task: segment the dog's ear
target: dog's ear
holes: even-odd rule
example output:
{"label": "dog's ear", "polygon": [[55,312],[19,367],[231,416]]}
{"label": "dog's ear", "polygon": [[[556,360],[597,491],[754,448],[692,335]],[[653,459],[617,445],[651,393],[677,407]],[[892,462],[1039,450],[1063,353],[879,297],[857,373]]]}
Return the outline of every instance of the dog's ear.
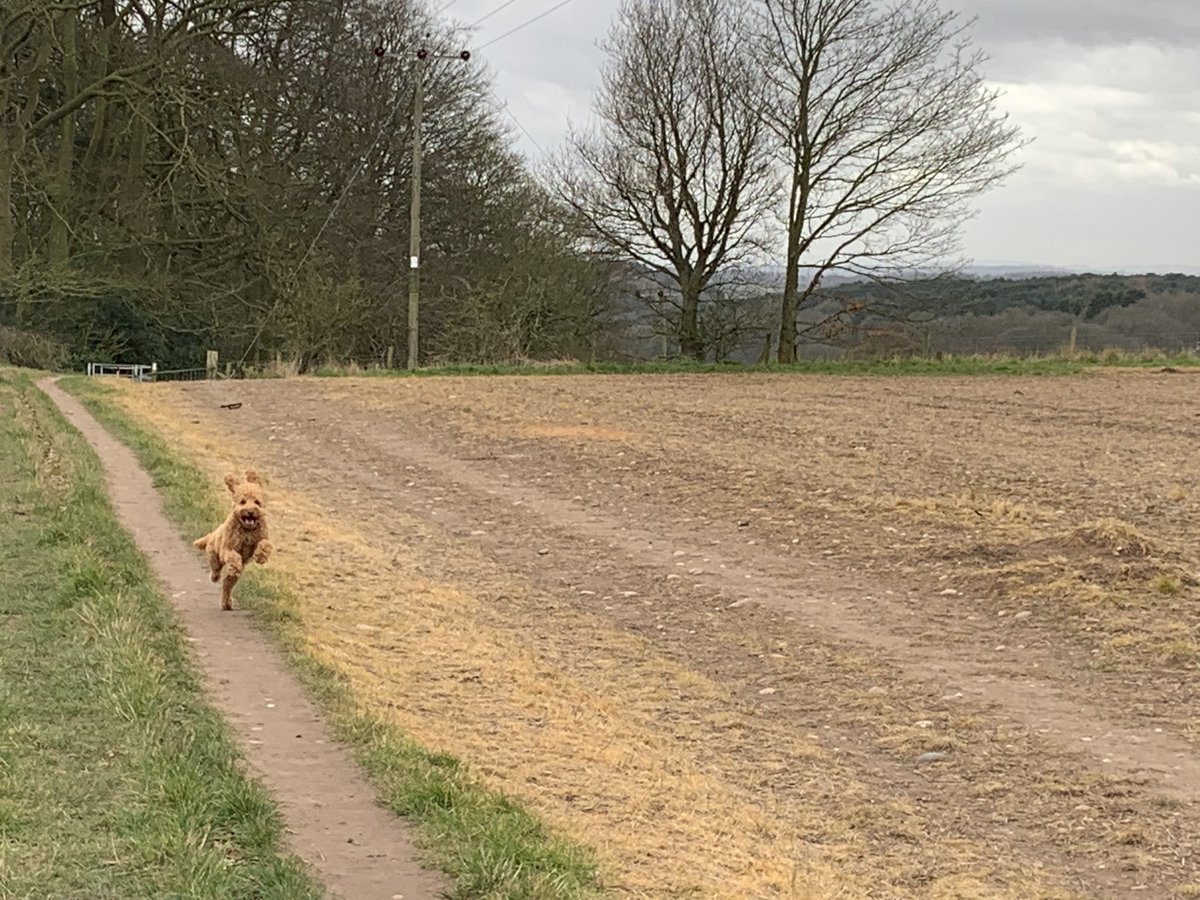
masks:
{"label": "dog's ear", "polygon": [[225,477],[224,481],[230,492],[231,493],[235,493],[239,482],[237,475],[233,473],[229,473]]}
{"label": "dog's ear", "polygon": [[259,483],[259,476],[255,469],[247,469],[245,473],[245,480],[249,483]]}

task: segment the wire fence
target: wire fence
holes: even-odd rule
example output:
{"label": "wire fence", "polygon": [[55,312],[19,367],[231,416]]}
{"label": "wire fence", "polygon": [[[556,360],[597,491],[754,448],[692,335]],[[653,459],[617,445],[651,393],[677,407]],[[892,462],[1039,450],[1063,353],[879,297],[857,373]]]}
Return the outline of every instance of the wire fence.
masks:
{"label": "wire fence", "polygon": [[90,377],[113,377],[148,383],[179,381],[198,381],[224,379],[234,377],[229,374],[202,368],[163,370],[158,369],[155,364],[124,364],[88,363],[86,369],[86,374]]}
{"label": "wire fence", "polygon": [[193,368],[191,369],[181,369],[158,371],[152,381],[159,382],[182,381],[200,381],[222,376],[213,374],[206,368]]}

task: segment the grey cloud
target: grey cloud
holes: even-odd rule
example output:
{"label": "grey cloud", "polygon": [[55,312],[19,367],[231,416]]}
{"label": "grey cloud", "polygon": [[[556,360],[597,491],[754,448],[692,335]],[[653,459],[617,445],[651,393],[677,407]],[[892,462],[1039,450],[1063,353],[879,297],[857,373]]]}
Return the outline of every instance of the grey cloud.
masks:
{"label": "grey cloud", "polygon": [[[965,250],[975,258],[1095,266],[1196,265],[1190,227],[1200,213],[1200,55],[1191,50],[1200,40],[1200,0],[943,0],[943,6],[979,18],[973,33],[979,46],[992,57],[984,70],[988,78],[1009,91],[1001,103],[1036,141],[1025,153],[1025,168],[1006,185],[981,199],[980,214],[965,234]],[[603,59],[595,44],[606,34],[620,0],[577,0],[532,26],[479,52],[479,59],[497,73],[496,91],[543,149],[553,149],[564,136],[568,115],[577,125],[585,122]],[[471,41],[477,47],[553,5],[556,0],[522,0],[485,22]],[[451,11],[457,21],[468,24],[496,8],[502,0],[459,0]],[[541,151],[518,132],[517,145],[536,160]]]}
{"label": "grey cloud", "polygon": [[1167,270],[1200,266],[1190,234],[1191,224],[1200,213],[1200,191],[1181,191],[1161,187],[1117,186],[1100,190],[1048,183],[1030,173],[1021,173],[1007,186],[982,199],[980,216],[966,228],[966,250],[980,260],[1007,260],[1066,265],[1104,272],[1120,269]]}
{"label": "grey cloud", "polygon": [[979,16],[976,33],[982,43],[1058,39],[1084,46],[1147,40],[1175,46],[1191,46],[1200,36],[1200,6],[1194,0],[1045,0],[962,0],[946,5],[968,16]]}

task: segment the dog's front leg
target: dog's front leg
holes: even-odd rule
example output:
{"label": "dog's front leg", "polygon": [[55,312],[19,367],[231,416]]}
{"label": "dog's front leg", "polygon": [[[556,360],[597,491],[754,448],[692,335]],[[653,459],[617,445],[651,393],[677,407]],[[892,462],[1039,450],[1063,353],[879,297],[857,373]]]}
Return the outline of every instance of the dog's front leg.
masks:
{"label": "dog's front leg", "polygon": [[253,558],[255,562],[261,565],[266,563],[273,551],[273,546],[269,540],[263,539],[257,545]]}
{"label": "dog's front leg", "polygon": [[228,611],[232,610],[232,591],[239,578],[240,569],[236,571],[228,571],[222,584],[222,611]]}
{"label": "dog's front leg", "polygon": [[227,548],[222,551],[220,559],[225,568],[228,575],[232,575],[235,579],[241,574],[244,566],[244,562],[240,553],[232,549]]}
{"label": "dog's front leg", "polygon": [[225,575],[222,584],[222,610],[227,611],[232,610],[232,591],[239,578],[244,566],[241,554],[234,550],[226,548],[221,552],[221,561],[224,566]]}
{"label": "dog's front leg", "polygon": [[206,551],[206,561],[210,569],[211,581],[215,583],[219,581],[223,563],[219,551],[214,547],[210,546]]}

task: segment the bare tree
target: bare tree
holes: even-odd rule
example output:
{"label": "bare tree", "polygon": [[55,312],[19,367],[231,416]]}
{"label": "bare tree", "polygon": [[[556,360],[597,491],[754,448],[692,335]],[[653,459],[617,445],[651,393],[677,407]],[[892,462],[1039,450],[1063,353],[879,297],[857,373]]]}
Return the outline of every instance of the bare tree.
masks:
{"label": "bare tree", "polygon": [[787,181],[785,277],[778,358],[782,364],[794,360],[798,312],[830,271],[879,278],[945,264],[957,251],[960,226],[969,215],[968,202],[1012,173],[1011,155],[1022,144],[1017,130],[996,110],[997,91],[987,86],[980,68],[986,59],[971,43],[970,26],[955,13],[942,11],[935,0],[896,0],[885,5],[871,0],[758,0],[761,59],[768,61],[771,101],[767,118]]}
{"label": "bare tree", "polygon": [[625,0],[604,46],[609,58],[594,108],[600,123],[595,129],[572,133],[552,168],[552,180],[559,195],[579,217],[585,236],[598,247],[665,277],[679,289],[672,322],[684,355],[700,358],[706,353],[698,315],[702,296],[721,272],[745,260],[757,245],[762,218],[775,194],[764,139],[760,65],[748,51],[745,9],[730,0]]}

